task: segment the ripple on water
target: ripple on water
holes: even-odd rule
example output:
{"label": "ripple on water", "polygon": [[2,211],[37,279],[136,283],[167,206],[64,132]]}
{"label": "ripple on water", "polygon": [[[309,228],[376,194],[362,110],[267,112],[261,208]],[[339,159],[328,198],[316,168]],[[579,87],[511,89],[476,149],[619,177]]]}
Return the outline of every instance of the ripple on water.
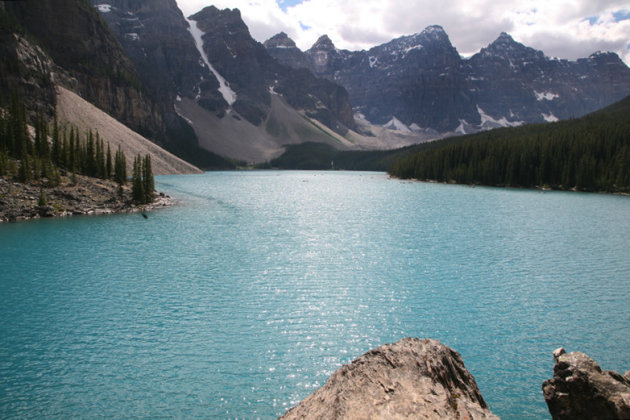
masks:
{"label": "ripple on water", "polygon": [[373,347],[407,336],[438,338],[461,353],[493,411],[503,418],[548,418],[539,385],[552,374],[552,350],[559,346],[587,352],[606,369],[627,370],[630,365],[630,310],[627,304],[630,281],[630,262],[626,254],[630,240],[629,201],[626,197],[481,188],[398,182],[378,173],[310,172],[269,172],[211,173],[194,176],[157,177],[158,186],[183,202],[179,207],[155,212],[146,220],[135,215],[47,220],[0,226],[0,379],[0,415],[4,418],[65,417],[275,417],[322,385],[333,371]]}

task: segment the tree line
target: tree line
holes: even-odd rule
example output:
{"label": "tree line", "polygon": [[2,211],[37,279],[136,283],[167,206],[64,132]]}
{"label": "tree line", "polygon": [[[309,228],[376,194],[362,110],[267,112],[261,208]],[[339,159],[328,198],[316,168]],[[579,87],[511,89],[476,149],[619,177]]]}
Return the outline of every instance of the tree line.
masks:
{"label": "tree line", "polygon": [[630,117],[630,97],[609,108],[579,119],[549,124],[543,124],[495,130],[441,143],[437,141],[434,146],[399,159],[388,169],[390,174],[399,178],[497,186],[534,187],[548,187],[553,189],[616,192],[630,192]]}
{"label": "tree line", "polygon": [[[88,130],[82,135],[75,126],[60,126],[55,115],[53,122],[48,122],[41,114],[33,120],[34,136],[30,136],[25,106],[16,95],[12,96],[8,108],[0,110],[0,176],[9,176],[20,182],[43,181],[49,187],[56,187],[61,181],[61,174],[71,174],[74,183],[77,175],[116,181],[122,195],[122,187],[128,183],[126,156],[120,147],[113,153],[109,144],[105,143],[98,133]],[[142,158],[139,154],[135,159],[138,163],[134,162],[132,180],[132,197],[135,202],[143,204],[150,203],[154,196],[154,181],[149,154]]]}

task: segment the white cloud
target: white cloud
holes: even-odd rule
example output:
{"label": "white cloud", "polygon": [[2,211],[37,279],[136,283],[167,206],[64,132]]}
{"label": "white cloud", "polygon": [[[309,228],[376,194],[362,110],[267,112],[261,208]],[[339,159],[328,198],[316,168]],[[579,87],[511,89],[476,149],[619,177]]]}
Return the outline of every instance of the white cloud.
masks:
{"label": "white cloud", "polygon": [[302,50],[308,49],[322,34],[327,34],[338,47],[352,50],[367,49],[397,37],[422,31],[425,27],[435,24],[443,26],[457,50],[464,55],[473,54],[496,39],[501,32],[508,32],[518,41],[544,52],[548,55],[571,59],[588,56],[598,50],[613,51],[630,64],[630,19],[616,21],[614,12],[630,13],[629,0],[502,0],[450,0],[438,2],[434,0],[364,0],[360,1],[340,0],[304,0],[301,4],[282,10],[275,0],[176,0],[186,16],[194,13],[211,4],[219,8],[239,8],[253,37],[261,42],[282,30],[291,36]]}

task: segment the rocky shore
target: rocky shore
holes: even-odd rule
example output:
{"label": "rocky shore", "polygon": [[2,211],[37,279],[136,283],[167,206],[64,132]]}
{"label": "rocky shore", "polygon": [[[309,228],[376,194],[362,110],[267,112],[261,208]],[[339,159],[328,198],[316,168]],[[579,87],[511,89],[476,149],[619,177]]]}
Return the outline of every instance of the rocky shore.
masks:
{"label": "rocky shore", "polygon": [[132,203],[131,196],[131,189],[127,187],[122,187],[122,196],[118,184],[112,181],[93,178],[78,175],[73,178],[63,176],[59,185],[55,187],[47,187],[45,182],[41,181],[23,184],[0,176],[0,222],[13,222],[45,217],[97,214],[110,214],[119,213],[142,212],[173,205],[175,200],[161,193],[156,194],[154,202],[150,204],[138,206]]}
{"label": "rocky shore", "polygon": [[544,382],[542,387],[545,400],[547,404],[551,415],[554,420],[596,419],[630,419],[630,370],[623,375],[616,372],[602,369],[595,361],[585,354],[580,352],[566,353],[562,347],[554,352],[555,365],[553,371],[553,378]]}
{"label": "rocky shore", "polygon": [[[383,345],[368,352],[334,372],[323,386],[279,418],[283,420],[312,419],[346,420],[355,419],[499,419],[490,410],[483,398],[472,375],[467,371],[460,354],[436,340],[412,338],[405,338],[395,343]],[[596,362],[581,352],[567,353],[562,347],[554,352],[555,365],[553,378],[543,383],[543,394],[553,420],[630,419],[630,371],[622,375],[613,371],[602,370]]]}

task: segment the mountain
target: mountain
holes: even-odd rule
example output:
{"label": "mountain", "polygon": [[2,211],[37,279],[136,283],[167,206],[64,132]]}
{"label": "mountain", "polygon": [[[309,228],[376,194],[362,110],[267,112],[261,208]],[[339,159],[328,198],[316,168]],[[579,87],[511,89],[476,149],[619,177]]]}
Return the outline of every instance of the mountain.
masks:
{"label": "mountain", "polygon": [[154,101],[154,105],[164,120],[165,132],[154,140],[169,150],[188,161],[205,168],[219,169],[234,167],[230,162],[200,147],[198,139],[192,127],[175,110],[174,103],[180,95],[194,96],[200,94],[200,101],[215,103],[223,100],[217,89],[219,83],[209,70],[198,65],[200,57],[188,30],[188,24],[174,0],[153,0],[149,1],[129,0],[112,0],[104,4],[100,1],[92,0],[92,4],[109,27],[132,62],[142,83]]}
{"label": "mountain", "polygon": [[572,61],[549,58],[544,53],[517,43],[509,34],[503,33],[492,43],[469,59],[462,58],[451,44],[447,34],[440,26],[430,26],[420,33],[399,38],[365,51],[338,50],[327,36],[322,36],[309,50],[302,52],[293,47],[293,42],[281,33],[265,43],[269,53],[282,63],[297,68],[307,68],[317,75],[339,83],[347,89],[353,109],[372,123],[418,133],[435,131],[440,133],[463,134],[487,129],[563,119],[581,116],[615,102],[630,93],[630,69],[613,53],[597,53],[587,58]]}
{"label": "mountain", "polygon": [[572,61],[547,58],[543,52],[525,46],[513,40],[510,35],[503,33],[495,41],[465,62],[465,69],[469,83],[468,89],[475,94],[474,98],[478,108],[482,109],[487,115],[494,115],[495,120],[505,117],[507,121],[531,123],[578,117],[602,108],[621,99],[630,93],[630,70],[615,53],[596,53],[587,58]]}
{"label": "mountain", "polygon": [[112,0],[105,5],[93,0],[93,5],[107,22],[137,68],[140,78],[157,100],[167,116],[166,123],[174,119],[172,114],[182,118],[194,131],[201,145],[208,150],[239,160],[259,162],[281,154],[284,144],[306,141],[326,142],[342,148],[356,147],[345,137],[352,137],[351,129],[356,127],[346,90],[325,79],[316,77],[306,70],[297,70],[280,64],[268,54],[264,46],[253,39],[238,10],[220,10],[214,7],[209,7],[185,19],[174,0]]}
{"label": "mountain", "polygon": [[102,138],[113,145],[121,144],[126,151],[151,155],[156,162],[159,173],[192,173],[200,171],[160,148],[141,135],[154,139],[164,135],[164,121],[155,103],[147,93],[133,66],[118,41],[88,2],[81,0],[31,0],[16,2],[0,2],[0,49],[3,59],[0,65],[0,106],[6,107],[10,96],[16,94],[25,105],[30,123],[40,115],[49,120],[57,113],[62,123],[68,122],[79,127],[82,132],[98,128]]}

